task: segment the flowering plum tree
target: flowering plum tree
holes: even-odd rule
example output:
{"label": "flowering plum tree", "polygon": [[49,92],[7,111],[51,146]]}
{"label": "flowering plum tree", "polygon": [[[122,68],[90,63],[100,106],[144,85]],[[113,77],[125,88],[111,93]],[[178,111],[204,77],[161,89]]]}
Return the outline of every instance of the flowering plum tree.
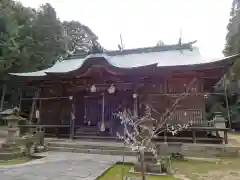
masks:
{"label": "flowering plum tree", "polygon": [[132,150],[137,151],[139,155],[139,160],[141,163],[142,178],[145,179],[145,175],[144,174],[145,170],[144,159],[144,152],[151,152],[156,161],[159,166],[159,170],[161,171],[161,167],[163,158],[164,157],[160,156],[159,150],[153,141],[153,138],[165,131],[169,132],[175,135],[180,131],[187,128],[190,124],[184,124],[176,123],[178,124],[173,124],[168,121],[171,114],[167,118],[163,119],[163,117],[159,120],[153,117],[151,111],[157,111],[149,105],[145,105],[146,109],[144,117],[138,117],[134,116],[131,112],[125,109],[121,112],[117,112],[115,115],[120,119],[122,124],[124,128],[124,134],[117,133],[117,137],[125,142],[129,146],[130,146]]}

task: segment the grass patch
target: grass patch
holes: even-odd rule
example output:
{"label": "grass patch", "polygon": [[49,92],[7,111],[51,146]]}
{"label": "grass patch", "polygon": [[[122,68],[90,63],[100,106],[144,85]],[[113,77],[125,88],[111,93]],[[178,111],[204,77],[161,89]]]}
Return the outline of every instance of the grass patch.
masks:
{"label": "grass patch", "polygon": [[40,159],[45,157],[41,156],[33,156],[31,157],[25,157],[13,159],[12,160],[0,161],[0,166],[15,165],[19,164],[23,164],[29,162],[33,160],[35,160]]}
{"label": "grass patch", "polygon": [[[192,180],[202,180],[204,176],[210,172],[218,172],[216,173],[210,173],[211,177],[210,179],[221,179],[218,177],[214,175],[218,175],[221,173],[225,175],[223,176],[227,176],[226,174],[230,173],[228,177],[232,180],[236,180],[232,178],[230,178],[231,173],[229,172],[239,172],[239,176],[236,178],[239,178],[240,174],[240,158],[222,158],[219,160],[210,161],[200,160],[192,160],[174,161],[173,164],[173,170],[174,168],[176,174],[184,175],[186,177]],[[98,179],[99,180],[122,180],[122,176],[125,177],[139,177],[134,174],[129,172],[130,168],[132,168],[132,165],[128,164],[127,165],[121,164],[116,164]],[[147,176],[147,180],[178,180],[172,176]]]}
{"label": "grass patch", "polygon": [[[101,177],[97,180],[122,180],[122,176],[125,177],[141,177],[134,174],[129,172],[129,170],[134,166],[130,165],[126,165],[116,164],[111,168]],[[170,176],[147,176],[147,180],[175,180],[175,178]]]}
{"label": "grass patch", "polygon": [[195,160],[191,160],[177,161],[173,162],[173,166],[177,173],[182,174],[189,178],[193,180],[197,180],[199,179],[199,175],[209,173],[207,172],[214,171],[225,172],[233,170],[233,171],[237,170],[240,171],[240,165],[239,167],[240,161],[240,159],[238,158],[234,159],[226,158],[221,158],[220,160],[212,161]]}
{"label": "grass patch", "polygon": [[34,159],[30,158],[16,158],[18,159],[14,159],[6,161],[0,161],[0,166],[13,165],[26,163],[31,161],[32,160]]}

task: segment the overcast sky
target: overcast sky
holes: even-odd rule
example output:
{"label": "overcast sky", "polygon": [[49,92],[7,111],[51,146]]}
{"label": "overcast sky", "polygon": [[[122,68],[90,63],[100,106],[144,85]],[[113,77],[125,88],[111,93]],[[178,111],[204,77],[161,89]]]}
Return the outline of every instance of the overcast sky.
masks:
{"label": "overcast sky", "polygon": [[120,42],[119,34],[121,33],[123,38],[123,43],[126,48],[134,48],[139,47],[154,46],[158,40],[162,40],[166,44],[177,43],[180,35],[180,29],[182,29],[182,38],[184,42],[196,40],[201,53],[205,57],[210,58],[221,57],[225,42],[226,33],[227,33],[226,27],[228,23],[232,0],[20,0],[24,5],[36,8],[40,5],[47,2],[52,4],[61,20],[77,20],[90,27],[99,38],[99,42],[107,49],[117,49],[117,46]]}

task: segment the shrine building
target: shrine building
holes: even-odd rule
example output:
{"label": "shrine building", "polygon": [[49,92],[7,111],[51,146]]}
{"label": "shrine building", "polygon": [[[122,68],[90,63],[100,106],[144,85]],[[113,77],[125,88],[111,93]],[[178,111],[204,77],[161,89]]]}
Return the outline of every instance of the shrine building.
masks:
{"label": "shrine building", "polygon": [[36,90],[35,96],[32,98],[33,102],[30,119],[33,119],[37,114],[37,123],[46,127],[46,134],[52,135],[57,132],[59,136],[67,136],[73,138],[85,136],[90,137],[109,137],[116,138],[116,132],[122,132],[123,127],[119,120],[114,115],[115,111],[126,109],[136,116],[143,116],[145,105],[150,105],[154,110],[151,114],[156,118],[162,118],[160,122],[167,118],[172,123],[189,124],[193,127],[208,127],[208,122],[206,119],[206,94],[213,92],[215,86],[234,63],[238,55],[213,60],[205,59],[201,56],[197,47],[194,47],[194,42],[189,43],[132,49],[110,51],[85,55],[74,55],[67,59],[57,63],[51,67],[40,71],[23,73],[10,73],[11,77],[26,84],[24,85],[34,87]]}

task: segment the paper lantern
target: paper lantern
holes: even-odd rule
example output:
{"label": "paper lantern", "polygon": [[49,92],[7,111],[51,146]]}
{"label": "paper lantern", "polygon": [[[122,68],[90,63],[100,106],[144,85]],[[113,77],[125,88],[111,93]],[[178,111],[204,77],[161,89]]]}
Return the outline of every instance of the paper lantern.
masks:
{"label": "paper lantern", "polygon": [[137,98],[137,94],[135,92],[133,95],[133,99],[136,99]]}
{"label": "paper lantern", "polygon": [[96,86],[94,85],[92,85],[90,89],[91,92],[96,92],[97,90]]}
{"label": "paper lantern", "polygon": [[108,93],[111,94],[113,94],[114,93],[116,89],[114,85],[111,85],[108,89]]}

